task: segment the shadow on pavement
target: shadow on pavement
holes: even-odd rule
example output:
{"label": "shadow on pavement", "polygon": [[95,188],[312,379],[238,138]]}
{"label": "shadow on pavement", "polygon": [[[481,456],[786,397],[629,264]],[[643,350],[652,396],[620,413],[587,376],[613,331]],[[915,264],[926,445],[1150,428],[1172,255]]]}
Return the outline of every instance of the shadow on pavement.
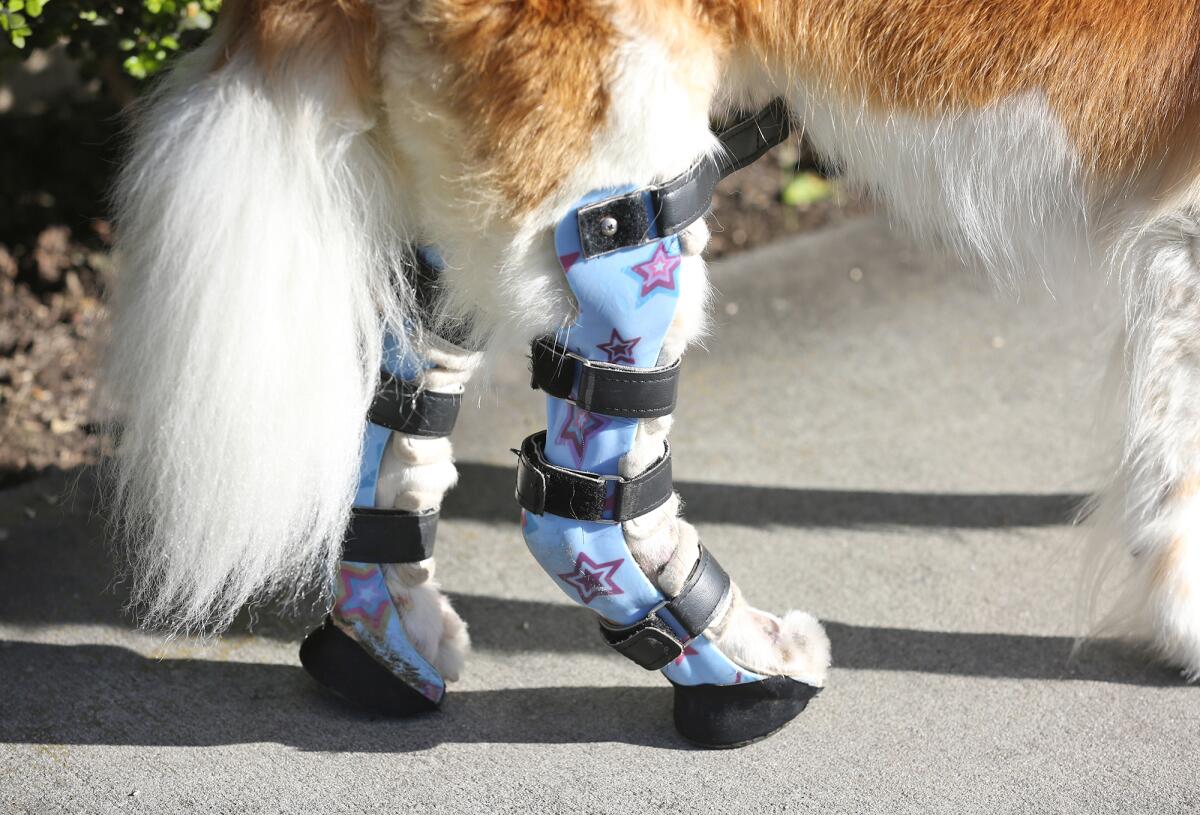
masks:
{"label": "shadow on pavement", "polygon": [[[71,471],[60,477],[27,484],[0,494],[0,527],[7,528],[7,540],[0,541],[0,621],[42,627],[68,623],[100,623],[128,629],[132,624],[122,612],[123,592],[112,584],[113,567],[96,524],[88,520],[92,489],[91,471]],[[1082,680],[1158,686],[1178,684],[1176,673],[1150,665],[1112,643],[1099,643],[1072,661],[1072,638],[1008,634],[949,632],[863,626],[827,621],[837,669],[900,671],[949,675],[1058,680]],[[765,502],[764,522],[828,525],[859,523],[961,523],[969,525],[1032,525],[1064,522],[1081,496],[951,496],[807,491],[684,483],[680,488],[693,499],[688,511],[693,518],[723,521],[745,520],[746,506],[734,506],[739,500]],[[508,653],[539,652],[603,654],[622,664],[601,642],[589,611],[564,604],[504,599],[474,594],[450,595],[470,626],[477,649]],[[467,464],[457,495],[473,497],[446,508],[447,516],[512,517],[510,474],[506,468]],[[243,614],[232,630],[279,641],[297,642],[322,613],[284,615],[269,607]],[[20,681],[22,656],[25,645],[0,657],[0,672]],[[528,695],[570,699],[571,689],[493,691],[524,699]],[[255,667],[200,661],[198,671],[254,672]],[[63,671],[34,664],[32,674],[60,680]],[[461,694],[463,707],[488,697],[480,692]],[[60,499],[65,481],[78,487],[68,499]],[[160,665],[114,648],[140,665]],[[506,698],[506,706],[517,709],[521,703]],[[71,648],[49,652],[67,656]]]}
{"label": "shadow on pavement", "polygon": [[[123,647],[107,645],[60,645],[12,641],[0,643],[0,687],[5,688],[0,713],[0,743],[163,746],[201,746],[269,742],[322,752],[410,752],[430,749],[444,743],[514,743],[561,744],[615,742],[672,749],[692,749],[672,727],[670,687],[540,687],[482,691],[454,690],[440,714],[405,720],[379,718],[334,699],[317,688],[298,666],[187,659],[150,659]],[[1069,669],[1063,664],[1071,643],[1065,638],[943,633],[869,628],[829,623],[838,667],[1043,679],[1079,679],[1167,686],[1182,684],[1175,673],[1143,665],[1104,648]]]}
{"label": "shadow on pavement", "polygon": [[[695,523],[730,524],[755,527],[782,526],[839,528],[886,525],[975,529],[1058,526],[1075,523],[1088,496],[1075,493],[1033,494],[910,493],[861,490],[833,490],[677,481],[674,485],[686,504],[687,519]],[[514,522],[518,511],[513,495],[515,468],[458,461],[459,484],[447,497],[442,512],[447,519]]]}
{"label": "shadow on pavement", "polygon": [[0,743],[166,746],[201,746],[269,742],[320,752],[408,752],[426,750],[443,743],[522,743],[555,744],[618,742],[672,749],[692,749],[675,731],[671,722],[672,691],[667,687],[544,687],[486,691],[455,690],[439,714],[403,720],[376,717],[333,699],[319,689],[298,666],[183,659],[152,660],[126,648],[106,645],[57,645],[5,641],[0,646],[0,683],[5,691],[0,713]]}
{"label": "shadow on pavement", "polygon": [[[1152,686],[1174,686],[1184,684],[1178,673],[1150,662],[1118,642],[1094,641],[1073,658],[1074,637],[939,631],[866,626],[823,620],[832,644],[834,670],[898,671],[961,676],[1048,680],[1076,680]],[[450,593],[455,608],[469,621],[473,647],[480,650],[511,652],[545,651],[611,653],[598,636],[594,614],[575,606]]]}

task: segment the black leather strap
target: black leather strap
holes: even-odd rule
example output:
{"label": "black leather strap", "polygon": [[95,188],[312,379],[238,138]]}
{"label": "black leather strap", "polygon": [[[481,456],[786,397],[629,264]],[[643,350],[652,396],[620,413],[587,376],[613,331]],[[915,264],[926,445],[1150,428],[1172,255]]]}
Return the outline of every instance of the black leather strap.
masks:
{"label": "black leather strap", "polygon": [[[672,493],[671,460],[668,446],[663,457],[644,473],[636,478],[627,479],[616,476],[603,476],[557,467],[544,458],[546,430],[525,438],[519,452],[516,498],[522,508],[537,515],[550,514],[569,519],[618,523],[638,517],[660,506],[668,500]],[[612,502],[609,506],[609,483],[615,484]]]}
{"label": "black leather strap", "polygon": [[677,233],[708,212],[716,184],[725,177],[753,163],[773,147],[787,138],[790,129],[787,108],[781,100],[776,100],[756,115],[739,121],[717,135],[725,152],[704,158],[683,174],[653,190],[651,194],[660,235]]}
{"label": "black leather strap", "polygon": [[[649,418],[669,415],[675,408],[681,360],[669,366],[650,368],[636,368],[592,361],[571,352],[547,336],[533,341],[530,355],[531,371],[531,386],[589,411],[609,416],[627,418]],[[574,399],[570,398],[573,390],[577,392]],[[578,389],[574,388],[578,375]]]}
{"label": "black leather strap", "polygon": [[666,608],[691,637],[699,636],[709,627],[731,589],[730,577],[707,549],[701,545],[699,558],[685,584],[678,594],[666,604]]}
{"label": "black leather strap", "polygon": [[673,630],[659,614],[665,609],[692,638],[699,636],[709,627],[731,591],[731,580],[708,550],[701,545],[699,558],[684,586],[676,596],[653,609],[642,619],[628,626],[617,626],[602,620],[600,627],[606,642],[617,651],[648,670],[658,670],[683,653],[683,644]]}
{"label": "black leather strap", "polygon": [[364,563],[415,563],[432,557],[439,512],[412,513],[400,510],[364,508],[354,507],[351,512],[351,519],[346,533],[341,560]]}
{"label": "black leather strap", "polygon": [[461,395],[436,393],[419,388],[417,384],[403,380],[385,371],[381,375],[378,393],[368,413],[368,421],[400,433],[431,438],[448,436],[454,427],[461,403]]}
{"label": "black leather strap", "polygon": [[783,100],[776,100],[756,114],[741,120],[717,134],[724,150],[717,154],[703,157],[682,174],[660,185],[652,185],[579,208],[577,218],[583,257],[590,258],[624,248],[634,247],[681,231],[708,212],[716,184],[726,176],[754,162],[770,149],[786,139],[790,131],[789,114]]}

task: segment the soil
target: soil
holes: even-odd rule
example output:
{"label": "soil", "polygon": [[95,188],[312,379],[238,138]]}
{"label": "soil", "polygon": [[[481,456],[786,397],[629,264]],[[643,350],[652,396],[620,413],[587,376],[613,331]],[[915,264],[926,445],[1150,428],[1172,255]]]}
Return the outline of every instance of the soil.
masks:
{"label": "soil", "polygon": [[[0,200],[10,204],[0,208],[0,488],[33,478],[48,467],[69,468],[96,462],[102,447],[97,428],[90,421],[89,406],[94,390],[95,348],[104,320],[103,292],[111,284],[110,225],[105,215],[105,195],[119,151],[120,121],[113,108],[75,104],[34,117],[0,116],[4,144],[0,146]],[[838,194],[800,207],[781,204],[781,191],[798,170],[811,169],[802,149],[787,143],[721,184],[714,201],[708,257],[716,258],[752,248],[783,236],[820,228],[861,208]]]}

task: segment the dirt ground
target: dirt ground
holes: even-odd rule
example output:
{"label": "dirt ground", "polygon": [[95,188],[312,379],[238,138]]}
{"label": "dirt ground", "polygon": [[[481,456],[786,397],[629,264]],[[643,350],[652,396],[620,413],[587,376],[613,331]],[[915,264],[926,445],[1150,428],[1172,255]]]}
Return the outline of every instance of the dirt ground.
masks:
{"label": "dirt ground", "polygon": [[[37,116],[0,116],[0,200],[11,205],[0,208],[0,488],[32,478],[47,467],[69,468],[96,461],[102,446],[89,407],[94,390],[95,350],[104,324],[104,294],[114,275],[109,252],[111,237],[105,195],[120,154],[122,126],[118,112],[99,103],[84,105],[73,103]],[[800,205],[785,205],[780,198],[785,187],[798,173],[812,170],[801,148],[786,143],[756,164],[722,183],[714,202],[709,256],[714,258],[755,247],[782,236],[819,228],[860,208],[858,203],[846,200],[833,182],[829,197]]]}

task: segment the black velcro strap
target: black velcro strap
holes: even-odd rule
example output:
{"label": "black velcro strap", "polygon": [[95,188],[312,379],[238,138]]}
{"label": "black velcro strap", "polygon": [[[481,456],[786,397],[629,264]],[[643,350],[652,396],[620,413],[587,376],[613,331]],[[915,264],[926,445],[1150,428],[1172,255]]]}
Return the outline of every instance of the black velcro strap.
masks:
{"label": "black velcro strap", "polygon": [[683,645],[667,624],[658,617],[656,609],[643,619],[628,627],[615,627],[603,620],[600,623],[601,632],[608,644],[617,651],[639,665],[649,670],[660,670],[683,653]]}
{"label": "black velcro strap", "polygon": [[368,421],[403,434],[432,438],[448,436],[454,427],[461,403],[461,394],[444,394],[422,389],[415,383],[406,381],[384,371],[381,375],[378,393],[368,412]]}
{"label": "black velcro strap", "polygon": [[692,638],[702,635],[712,623],[717,613],[723,606],[731,590],[731,579],[707,549],[701,546],[698,560],[684,586],[676,596],[651,610],[645,617],[629,626],[617,626],[602,620],[600,626],[602,635],[610,646],[639,665],[650,670],[659,670],[683,653],[683,644],[673,630],[659,615],[664,608]]}
{"label": "black velcro strap", "polygon": [[[537,515],[549,514],[577,520],[618,523],[638,517],[664,504],[673,492],[670,453],[668,446],[662,458],[643,474],[631,479],[614,476],[604,476],[558,467],[547,461],[544,456],[546,430],[525,438],[519,452],[516,498],[522,508]],[[608,503],[608,485],[615,484],[611,507]]]}
{"label": "black velcro strap", "polygon": [[[583,257],[590,258],[624,248],[636,247],[652,240],[678,233],[708,212],[716,184],[725,177],[755,161],[773,147],[786,139],[790,131],[789,114],[783,100],[776,100],[755,115],[742,119],[717,135],[723,149],[716,154],[703,157],[682,174],[660,185],[654,185],[616,196],[579,208],[577,218]],[[649,208],[658,235],[651,233]]]}
{"label": "black velcro strap", "polygon": [[351,519],[346,533],[341,560],[364,563],[415,563],[432,557],[438,518],[438,511],[416,513],[399,510],[354,507],[351,512]]}
{"label": "black velcro strap", "polygon": [[[571,352],[547,336],[533,341],[530,355],[532,388],[539,388],[554,397],[568,401],[586,410],[609,416],[627,418],[650,418],[668,415],[675,409],[681,361],[677,359],[672,365],[653,368],[636,368],[592,361]],[[578,389],[574,388],[578,374]],[[571,398],[573,389],[577,395]]]}
{"label": "black velcro strap", "polygon": [[666,604],[666,608],[691,637],[699,636],[709,627],[731,589],[731,580],[725,571],[705,547],[700,546],[700,557],[680,592]]}

